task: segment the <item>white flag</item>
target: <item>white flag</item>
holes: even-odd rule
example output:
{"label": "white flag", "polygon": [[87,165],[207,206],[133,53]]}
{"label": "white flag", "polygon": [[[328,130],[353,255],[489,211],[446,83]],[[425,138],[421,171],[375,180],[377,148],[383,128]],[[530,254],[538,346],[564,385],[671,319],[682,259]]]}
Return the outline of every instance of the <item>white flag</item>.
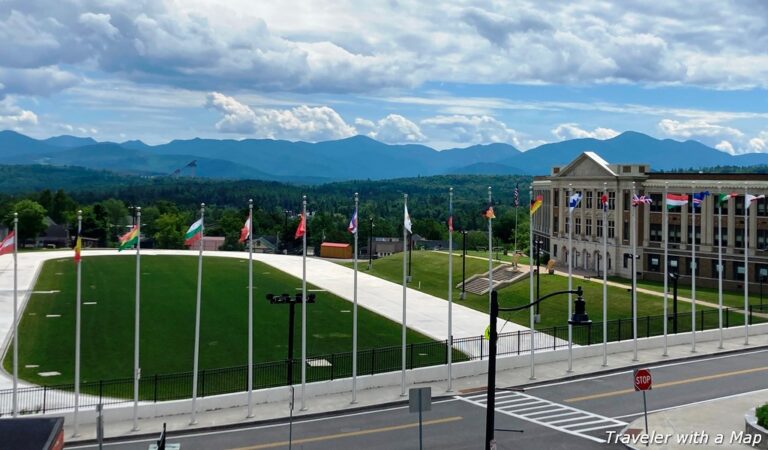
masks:
{"label": "white flag", "polygon": [[410,217],[408,212],[407,205],[405,205],[404,208],[404,227],[410,234],[412,231],[412,226]]}
{"label": "white flag", "polygon": [[746,208],[749,209],[749,208],[754,201],[765,198],[765,195],[758,195],[746,194]]}

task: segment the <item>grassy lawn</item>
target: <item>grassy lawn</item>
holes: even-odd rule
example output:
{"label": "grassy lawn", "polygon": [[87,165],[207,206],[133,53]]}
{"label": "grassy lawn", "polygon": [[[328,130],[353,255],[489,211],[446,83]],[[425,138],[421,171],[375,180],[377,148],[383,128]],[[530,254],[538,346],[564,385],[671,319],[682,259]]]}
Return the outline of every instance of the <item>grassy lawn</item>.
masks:
{"label": "grassy lawn", "polygon": [[[732,290],[723,290],[723,302],[724,306],[743,309],[744,305],[744,299],[743,290],[734,291]],[[718,302],[718,289],[698,287],[697,285],[696,294],[697,300],[702,300],[717,304]],[[663,293],[663,282],[638,280],[637,283],[639,287]],[[678,284],[678,295],[682,297],[691,298],[692,292],[689,285],[684,285]],[[760,298],[759,294],[750,294],[749,299],[749,305],[760,305]],[[631,280],[618,277],[610,277],[610,280],[622,283],[631,284]],[[669,286],[670,297],[672,292],[672,284],[670,281]],[[768,295],[764,295],[764,302],[768,304]],[[768,293],[768,286],[766,286],[766,293]],[[691,279],[686,279],[687,284]]]}
{"label": "grassy lawn", "polygon": [[[127,256],[100,256],[82,258],[82,338],[81,378],[83,382],[126,377],[131,377],[133,368],[135,258]],[[143,256],[142,262],[141,336],[141,365],[143,380],[157,373],[191,372],[193,363],[194,328],[197,258],[190,256]],[[38,384],[70,383],[73,379],[74,365],[75,267],[71,258],[45,262],[34,291],[59,291],[52,294],[35,293],[31,297],[20,326],[20,377]],[[203,267],[200,349],[200,369],[210,369],[246,365],[247,359],[247,260],[205,257]],[[296,293],[302,281],[266,265],[254,261],[254,362],[278,361],[287,358],[288,305],[270,305],[265,298],[266,293]],[[308,306],[308,356],[351,351],[352,316],[351,303],[329,293],[317,292],[317,303]],[[359,349],[400,345],[401,326],[361,307],[359,311]],[[301,308],[297,306],[295,356],[300,357]],[[408,342],[430,342],[429,338],[409,330]],[[12,353],[10,349],[3,364],[7,371],[11,371]],[[40,377],[37,372],[60,371],[60,376]],[[438,356],[444,354],[444,349],[435,351]],[[26,364],[40,367],[25,368]]]}
{"label": "grassy lawn", "polygon": [[[499,252],[493,252],[493,259],[498,260],[504,262],[512,262],[512,252],[510,251],[508,255],[504,255],[503,253]],[[478,257],[483,258],[487,260],[488,255],[488,251],[467,250],[467,256]],[[526,255],[522,255],[518,262],[521,264],[528,264],[529,259]],[[454,253],[458,255],[462,254],[460,246],[458,249],[454,248]],[[473,257],[468,259],[474,259]]]}
{"label": "grassy lawn", "polygon": [[[412,281],[409,286],[440,298],[447,299],[447,255],[433,252],[417,252],[413,253]],[[540,306],[541,322],[537,324],[537,328],[566,327],[568,318],[567,296],[563,295],[554,297],[544,301]],[[630,294],[626,289],[608,286],[608,320],[632,318]],[[602,322],[602,284],[574,279],[573,287],[582,286],[589,316],[595,322]],[[372,274],[396,283],[402,283],[402,255],[392,255],[374,261]],[[514,307],[529,303],[529,280],[525,279],[499,291],[499,299],[501,307]],[[638,317],[663,315],[663,299],[649,294],[638,293]],[[567,277],[543,273],[540,282],[541,295],[567,289]],[[459,304],[484,312],[488,312],[488,295],[479,296],[467,292],[466,300],[459,300],[460,289],[454,289],[453,298]],[[523,325],[528,326],[530,321],[528,309],[512,313],[502,312],[501,317]],[[467,258],[467,276],[487,271],[487,261]],[[461,257],[457,256],[454,259],[454,280],[457,284],[461,279]],[[691,304],[679,301],[679,314],[691,311]],[[742,316],[731,314],[730,325],[743,323]],[[716,314],[706,314],[705,325],[711,326],[716,319]],[[697,311],[712,310],[698,305]],[[672,305],[670,300],[669,311],[671,315]]]}

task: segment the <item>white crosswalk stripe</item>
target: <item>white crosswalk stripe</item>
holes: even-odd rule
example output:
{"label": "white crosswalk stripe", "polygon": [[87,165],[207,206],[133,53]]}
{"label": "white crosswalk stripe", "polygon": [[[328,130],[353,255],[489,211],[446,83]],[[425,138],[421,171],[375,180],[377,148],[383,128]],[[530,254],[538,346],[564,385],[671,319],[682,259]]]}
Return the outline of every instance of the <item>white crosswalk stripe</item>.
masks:
{"label": "white crosswalk stripe", "polygon": [[[561,404],[519,392],[501,392],[496,395],[495,408],[497,412],[573,435],[599,442],[606,442],[604,439],[587,433],[625,427],[628,423]],[[458,399],[483,407],[487,406],[486,393],[466,396],[457,396]]]}

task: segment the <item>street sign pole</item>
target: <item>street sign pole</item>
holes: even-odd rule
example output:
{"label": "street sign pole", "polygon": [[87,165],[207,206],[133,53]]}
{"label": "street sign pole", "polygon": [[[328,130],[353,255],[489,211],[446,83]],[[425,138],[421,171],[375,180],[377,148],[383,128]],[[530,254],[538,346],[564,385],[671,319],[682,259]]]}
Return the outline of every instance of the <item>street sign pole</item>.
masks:
{"label": "street sign pole", "polygon": [[652,376],[649,369],[641,368],[643,369],[635,369],[633,373],[633,382],[635,391],[642,391],[643,397],[643,403],[645,426],[645,431],[647,435],[649,432],[648,424],[646,390],[647,391],[652,389]]}
{"label": "street sign pole", "polygon": [[645,431],[647,435],[649,433],[648,424],[647,406],[646,397],[646,391],[642,391],[643,395],[644,418],[645,420]]}
{"label": "street sign pole", "polygon": [[424,388],[411,388],[409,391],[409,412],[413,413],[418,411],[419,417],[419,450],[423,449],[423,410],[431,411],[431,387],[426,387]]}

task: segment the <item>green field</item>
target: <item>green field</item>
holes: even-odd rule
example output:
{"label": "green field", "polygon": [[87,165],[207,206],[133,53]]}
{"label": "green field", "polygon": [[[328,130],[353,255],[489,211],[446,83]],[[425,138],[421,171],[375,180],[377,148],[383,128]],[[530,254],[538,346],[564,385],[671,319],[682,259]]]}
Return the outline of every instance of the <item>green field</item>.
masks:
{"label": "green field", "polygon": [[[135,258],[127,256],[99,256],[82,258],[82,338],[81,378],[82,382],[131,377],[133,368]],[[141,364],[143,379],[155,374],[192,371],[193,359],[197,258],[192,256],[143,256],[141,260]],[[52,294],[36,293],[31,296],[20,326],[20,377],[36,384],[55,384],[72,382],[74,369],[75,266],[70,258],[45,262],[34,291],[60,291]],[[241,366],[247,364],[247,259],[205,257],[203,266],[200,349],[200,369],[208,369]],[[287,358],[288,305],[272,305],[264,298],[267,293],[296,293],[302,281],[254,260],[254,362],[278,361]],[[308,356],[351,351],[352,315],[350,302],[325,292],[317,292],[317,303],[308,306]],[[359,314],[359,349],[398,345],[401,341],[401,326],[360,307]],[[296,308],[296,357],[300,357],[301,307]],[[430,342],[429,338],[409,330],[408,342]],[[7,371],[11,371],[12,353],[10,349],[3,364]],[[60,371],[60,376],[40,377],[38,372]],[[25,368],[26,364],[40,367]]]}
{"label": "green field", "polygon": [[[744,299],[743,290],[723,290],[723,302],[724,306],[743,309],[744,305]],[[697,287],[696,294],[697,300],[702,300],[716,304],[718,303],[718,290],[710,288]],[[637,280],[638,287],[647,289],[663,293],[663,283],[655,281]],[[691,298],[692,291],[689,285],[684,285],[678,284],[678,294],[680,297]],[[760,305],[760,295],[759,294],[750,294],[748,301],[750,305]],[[615,277],[609,277],[613,281],[630,284],[631,281],[623,278]],[[768,304],[768,284],[766,284],[764,298],[764,302]],[[668,286],[671,298],[672,288],[671,281]],[[691,280],[687,279],[687,283]]]}
{"label": "green field", "polygon": [[[447,299],[447,254],[432,252],[418,251],[413,253],[412,281],[409,286],[440,298]],[[541,322],[537,324],[537,328],[542,328],[566,326],[568,318],[567,296],[563,295],[545,300],[540,306]],[[630,293],[624,288],[608,286],[608,320],[632,318]],[[575,279],[572,287],[582,286],[589,316],[595,322],[602,321],[602,284]],[[402,254],[385,257],[375,260],[371,274],[397,283],[402,283]],[[519,282],[498,291],[500,307],[514,307],[529,303],[529,282],[527,278]],[[648,294],[637,293],[638,317],[663,314],[663,298]],[[542,273],[540,283],[541,295],[567,289],[567,277]],[[454,289],[453,298],[459,304],[484,312],[488,312],[488,295],[479,296],[467,292],[466,300],[459,300],[460,289]],[[530,324],[529,311],[524,310],[512,313],[501,313],[501,317],[526,326]],[[475,273],[483,273],[487,271],[487,261],[467,258],[467,277]],[[454,282],[458,284],[461,280],[461,256],[454,256]],[[679,313],[691,311],[690,303],[679,302]],[[732,315],[730,325],[743,323],[743,318],[739,315]],[[697,311],[712,310],[697,304]],[[707,323],[713,319],[713,315],[706,318]],[[670,299],[669,312],[671,313],[672,305]]]}

